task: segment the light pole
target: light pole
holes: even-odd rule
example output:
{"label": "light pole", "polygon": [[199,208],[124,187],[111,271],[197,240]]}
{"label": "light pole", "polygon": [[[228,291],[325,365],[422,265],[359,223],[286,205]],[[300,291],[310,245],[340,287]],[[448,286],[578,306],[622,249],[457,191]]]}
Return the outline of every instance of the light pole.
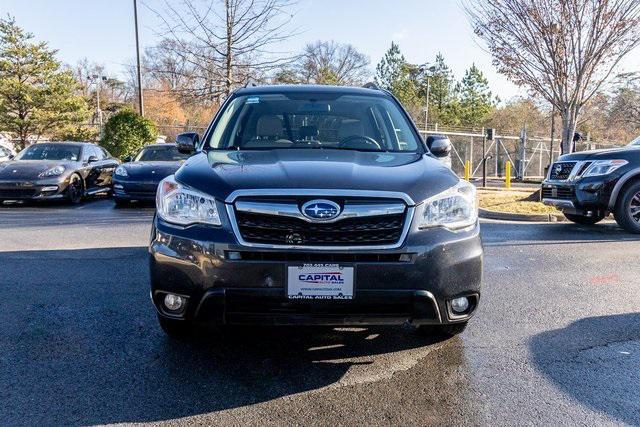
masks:
{"label": "light pole", "polygon": [[[426,105],[424,109],[425,115],[425,135],[426,135],[428,128],[429,100],[430,102],[430,81],[431,75],[427,74],[426,77],[427,84],[426,99]],[[437,67],[432,65],[431,66],[427,63],[420,66],[420,72],[434,73],[437,69]]]}
{"label": "light pole", "polygon": [[102,129],[103,121],[102,116],[102,112],[100,102],[101,83],[104,81],[107,81],[107,77],[95,74],[88,77],[88,80],[96,82],[96,103],[97,101],[96,111],[98,118],[99,128],[101,132]]}
{"label": "light pole", "polygon": [[133,0],[134,12],[135,35],[136,49],[137,74],[138,90],[139,114],[144,117],[144,108],[142,86],[141,66],[140,55],[139,40],[138,23],[138,19],[137,0]]}

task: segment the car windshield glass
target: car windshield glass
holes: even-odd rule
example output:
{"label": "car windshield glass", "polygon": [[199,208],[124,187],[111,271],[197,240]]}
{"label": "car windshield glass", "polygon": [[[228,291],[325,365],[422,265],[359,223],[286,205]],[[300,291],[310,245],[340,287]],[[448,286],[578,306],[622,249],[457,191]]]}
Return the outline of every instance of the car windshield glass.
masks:
{"label": "car windshield glass", "polygon": [[44,144],[40,143],[32,145],[21,152],[18,157],[19,160],[60,160],[77,161],[80,157],[81,147],[76,145],[54,144]]}
{"label": "car windshield glass", "polygon": [[247,150],[274,149],[323,148],[370,151],[421,151],[421,142],[406,116],[392,100],[378,96],[304,93],[295,95],[273,94],[237,97],[227,104],[205,144],[204,148]]}
{"label": "car windshield glass", "polygon": [[190,155],[181,153],[178,151],[177,147],[173,146],[169,146],[167,147],[147,147],[141,150],[139,154],[136,156],[135,161],[178,161],[187,159]]}

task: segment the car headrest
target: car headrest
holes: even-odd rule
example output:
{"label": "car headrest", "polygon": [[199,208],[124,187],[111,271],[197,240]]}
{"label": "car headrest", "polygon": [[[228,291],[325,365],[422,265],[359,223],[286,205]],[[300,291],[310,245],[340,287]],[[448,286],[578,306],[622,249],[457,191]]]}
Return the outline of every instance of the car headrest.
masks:
{"label": "car headrest", "polygon": [[283,134],[283,128],[282,121],[279,116],[273,115],[266,115],[260,117],[257,122],[256,127],[256,135],[260,137],[266,137],[271,138],[278,137]]}
{"label": "car headrest", "polygon": [[319,129],[315,126],[301,126],[299,129],[299,135],[300,139],[310,137],[316,138],[319,134]]}

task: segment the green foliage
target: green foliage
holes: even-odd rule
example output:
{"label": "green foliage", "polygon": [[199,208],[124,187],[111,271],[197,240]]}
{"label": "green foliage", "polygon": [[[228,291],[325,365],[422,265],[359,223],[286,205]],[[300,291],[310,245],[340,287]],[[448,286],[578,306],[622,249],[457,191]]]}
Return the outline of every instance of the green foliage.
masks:
{"label": "green foliage", "polygon": [[453,74],[445,62],[441,52],[436,57],[435,64],[431,67],[426,68],[408,63],[405,59],[396,43],[392,43],[390,48],[378,65],[376,71],[376,82],[380,87],[388,90],[394,94],[411,114],[417,123],[422,123],[423,118],[422,114],[423,108],[427,103],[427,91],[429,100],[429,122],[444,125],[480,126],[484,124],[495,107],[495,101],[488,86],[488,82],[481,71],[474,65],[466,71],[465,76],[459,83],[455,84]]}
{"label": "green foliage", "polygon": [[30,137],[38,138],[43,135],[50,135],[71,124],[79,123],[89,117],[86,101],[81,97],[76,95],[77,85],[71,73],[61,69],[61,65],[55,58],[56,51],[49,48],[47,44],[32,42],[33,36],[17,26],[13,18],[0,19],[0,129],[13,134],[18,138],[17,149],[23,148]]}
{"label": "green foliage", "polygon": [[402,104],[416,117],[416,113],[420,110],[421,98],[421,72],[419,67],[408,63],[400,51],[398,44],[392,42],[391,46],[376,68],[376,83],[382,88],[388,90],[395,95]]}
{"label": "green foliage", "polygon": [[105,126],[101,145],[117,157],[123,157],[136,154],[144,145],[155,142],[158,134],[158,130],[153,122],[130,110],[123,110],[110,117]]}
{"label": "green foliage", "polygon": [[434,69],[428,72],[424,75],[422,85],[421,94],[426,100],[427,84],[427,77],[429,80],[429,110],[430,122],[446,125],[456,124],[457,121],[454,108],[455,100],[454,88],[455,84],[453,74],[451,70],[444,61],[444,56],[440,53],[438,53],[435,60]]}
{"label": "green foliage", "polygon": [[69,141],[97,141],[99,137],[98,126],[89,126],[81,124],[74,124],[63,127],[55,132],[51,136],[52,140]]}
{"label": "green foliage", "polygon": [[487,80],[479,69],[473,64],[465,73],[463,78],[456,88],[459,100],[460,106],[459,116],[461,124],[465,126],[479,126],[483,124],[490,115],[495,105]]}

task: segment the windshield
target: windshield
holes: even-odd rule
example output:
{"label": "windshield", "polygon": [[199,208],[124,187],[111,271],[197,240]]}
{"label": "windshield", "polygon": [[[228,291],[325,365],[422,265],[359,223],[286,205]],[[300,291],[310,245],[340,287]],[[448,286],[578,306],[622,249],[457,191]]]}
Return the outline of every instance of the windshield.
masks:
{"label": "windshield", "polygon": [[149,147],[143,148],[135,158],[134,161],[177,161],[186,160],[189,156],[188,154],[184,154],[179,152],[176,146],[170,145],[171,146],[159,147]]}
{"label": "windshield", "polygon": [[28,147],[20,153],[17,157],[18,160],[58,160],[77,161],[80,157],[81,147],[76,145],[62,144],[37,143]]}
{"label": "windshield", "polygon": [[318,94],[304,93],[287,96],[280,94],[271,94],[256,96],[242,96],[234,99],[226,105],[204,147],[215,149],[257,150],[262,149],[325,148],[370,151],[389,151],[396,152],[421,151],[421,142],[405,115],[392,100],[378,96]]}

